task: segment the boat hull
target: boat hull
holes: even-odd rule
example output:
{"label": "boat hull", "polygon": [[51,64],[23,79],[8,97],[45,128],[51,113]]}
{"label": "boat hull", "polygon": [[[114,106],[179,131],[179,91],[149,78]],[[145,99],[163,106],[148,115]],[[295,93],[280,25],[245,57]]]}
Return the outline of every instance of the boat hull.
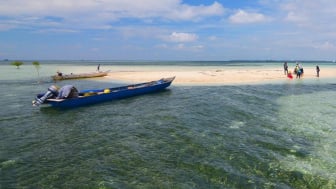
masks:
{"label": "boat hull", "polygon": [[[53,107],[62,108],[71,108],[88,105],[109,101],[141,95],[151,93],[157,92],[165,89],[170,86],[175,77],[167,78],[155,81],[126,86],[111,88],[102,89],[94,90],[84,90],[79,92],[80,96],[78,98],[62,99],[47,99],[44,104],[47,104]],[[41,93],[38,97],[42,95]]]}
{"label": "boat hull", "polygon": [[90,78],[99,77],[103,77],[108,75],[108,71],[104,72],[96,72],[90,73],[74,74],[67,74],[63,75],[59,76],[61,75],[56,75],[52,76],[52,79],[55,80],[62,80],[79,79]]}

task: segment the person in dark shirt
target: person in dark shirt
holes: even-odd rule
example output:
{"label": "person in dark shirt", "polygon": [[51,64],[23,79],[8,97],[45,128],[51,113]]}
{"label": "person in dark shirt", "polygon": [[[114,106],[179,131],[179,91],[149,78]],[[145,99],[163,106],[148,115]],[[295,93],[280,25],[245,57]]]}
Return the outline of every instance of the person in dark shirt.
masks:
{"label": "person in dark shirt", "polygon": [[317,75],[315,76],[319,77],[319,75],[320,69],[318,65],[316,65],[316,73]]}
{"label": "person in dark shirt", "polygon": [[288,75],[288,66],[287,62],[284,62],[284,74],[287,75]]}

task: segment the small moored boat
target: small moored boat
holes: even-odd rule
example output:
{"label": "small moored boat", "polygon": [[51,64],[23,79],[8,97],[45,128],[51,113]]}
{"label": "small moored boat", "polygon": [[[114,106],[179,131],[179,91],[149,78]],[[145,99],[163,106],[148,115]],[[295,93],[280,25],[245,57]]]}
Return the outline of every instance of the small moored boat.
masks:
{"label": "small moored boat", "polygon": [[47,92],[45,93],[38,94],[33,101],[33,106],[38,106],[44,104],[49,105],[53,107],[66,108],[70,108],[103,102],[108,101],[130,97],[160,91],[170,86],[173,81],[176,77],[172,77],[168,78],[163,78],[159,80],[148,82],[130,85],[118,87],[101,89],[83,90],[78,92],[76,88],[72,87],[68,89],[68,94],[72,93],[76,95],[70,95],[65,98],[59,97],[62,92],[57,87],[53,85],[49,87]]}
{"label": "small moored boat", "polygon": [[75,74],[63,74],[59,72],[58,71],[57,75],[53,75],[52,78],[54,80],[62,80],[77,79],[90,78],[99,77],[103,77],[108,75],[109,71],[102,71],[100,72],[85,73]]}

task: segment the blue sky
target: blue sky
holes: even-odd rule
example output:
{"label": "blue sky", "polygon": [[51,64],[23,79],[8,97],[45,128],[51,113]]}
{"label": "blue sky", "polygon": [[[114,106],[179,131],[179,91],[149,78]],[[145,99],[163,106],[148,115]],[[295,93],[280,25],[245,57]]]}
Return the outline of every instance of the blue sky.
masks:
{"label": "blue sky", "polygon": [[70,60],[231,60],[242,59],[265,60],[336,60],[336,0],[330,0],[201,0],[74,0],[2,0],[0,4],[0,59],[26,59],[43,60],[47,59]]}

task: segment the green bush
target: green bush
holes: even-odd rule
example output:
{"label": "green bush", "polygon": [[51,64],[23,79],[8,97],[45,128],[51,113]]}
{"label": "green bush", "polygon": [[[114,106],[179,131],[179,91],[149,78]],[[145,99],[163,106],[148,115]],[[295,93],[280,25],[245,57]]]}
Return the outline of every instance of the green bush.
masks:
{"label": "green bush", "polygon": [[23,65],[23,62],[19,61],[15,61],[10,64],[13,65],[17,67],[18,70],[20,66]]}

